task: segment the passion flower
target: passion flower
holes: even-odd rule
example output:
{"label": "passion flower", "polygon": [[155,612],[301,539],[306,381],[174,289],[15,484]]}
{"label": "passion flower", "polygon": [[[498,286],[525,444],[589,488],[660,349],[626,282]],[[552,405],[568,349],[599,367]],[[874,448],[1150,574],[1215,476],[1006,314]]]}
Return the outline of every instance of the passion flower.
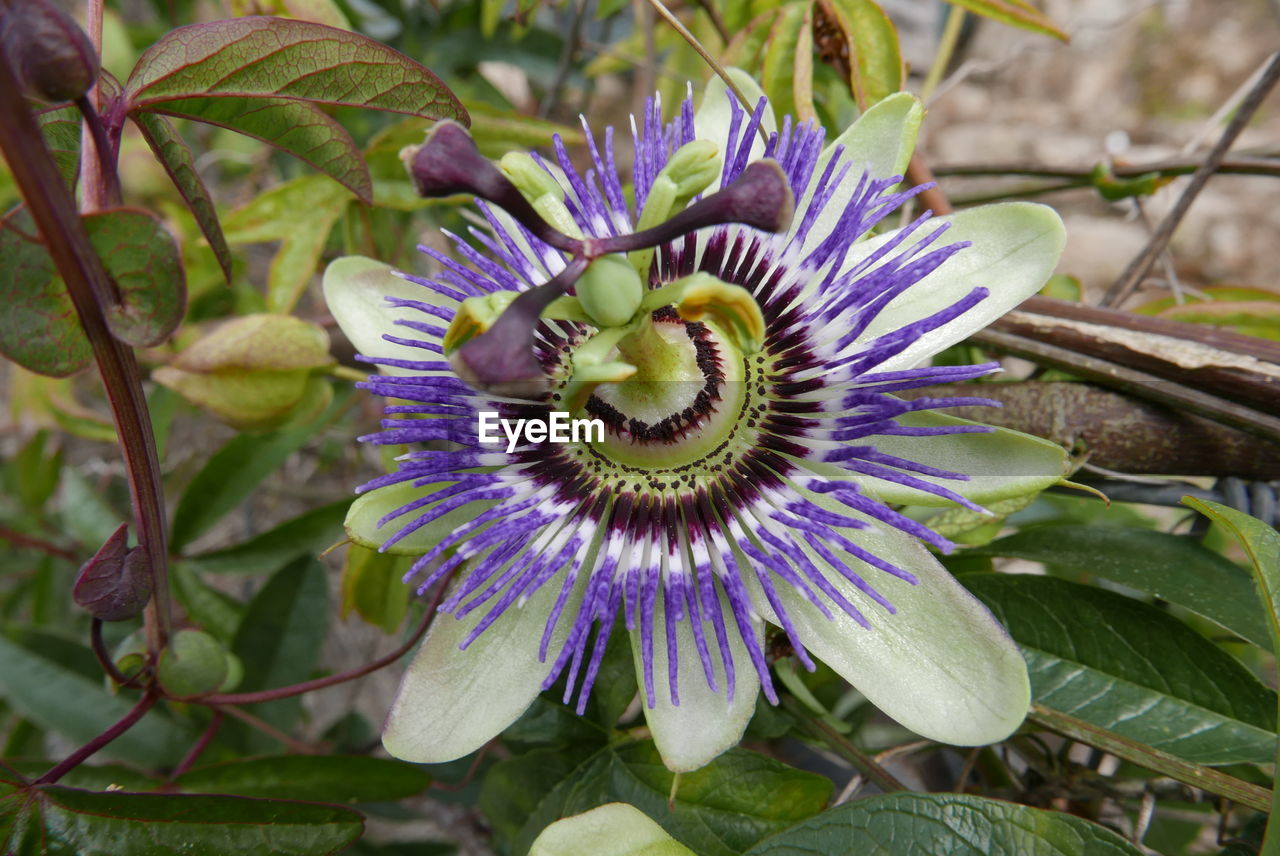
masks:
{"label": "passion flower", "polygon": [[[809,669],[819,657],[897,721],[926,737],[963,746],[998,742],[1023,721],[1029,696],[1025,663],[1003,628],[928,552],[951,544],[896,509],[900,505],[977,505],[1045,488],[1063,475],[1066,457],[1054,444],[938,414],[973,397],[897,399],[900,390],[988,375],[997,365],[921,367],[921,363],[1031,296],[1050,275],[1064,242],[1061,220],[1046,207],[1016,202],[915,221],[875,236],[873,228],[917,191],[899,188],[923,111],[914,97],[900,93],[874,106],[829,146],[819,128],[776,121],[759,88],[744,75],[737,81],[757,106],[748,114],[716,83],[664,125],[656,99],[634,127],[633,209],[614,165],[612,128],[598,144],[586,128],[593,168],[581,175],[558,140],[555,161],[509,155],[498,168],[478,156],[459,129],[442,130],[406,158],[419,187],[433,193],[473,192],[490,228],[454,239],[458,258],[429,250],[441,272],[422,279],[358,257],[333,263],[324,287],[333,315],[367,360],[385,368],[363,386],[390,400],[382,430],[365,441],[410,446],[395,472],[367,483],[347,520],[353,538],[384,550],[420,555],[407,578],[422,591],[451,574],[458,575],[401,686],[382,737],[389,752],[408,761],[443,762],[471,753],[515,720],[541,691],[564,679],[564,700],[583,709],[614,629],[629,632],[646,718],[665,763],[676,771],[696,769],[739,740],[761,694],[776,702],[768,633],[775,633]],[[553,410],[604,423],[603,436],[490,445],[479,442],[480,419],[551,421]]]}

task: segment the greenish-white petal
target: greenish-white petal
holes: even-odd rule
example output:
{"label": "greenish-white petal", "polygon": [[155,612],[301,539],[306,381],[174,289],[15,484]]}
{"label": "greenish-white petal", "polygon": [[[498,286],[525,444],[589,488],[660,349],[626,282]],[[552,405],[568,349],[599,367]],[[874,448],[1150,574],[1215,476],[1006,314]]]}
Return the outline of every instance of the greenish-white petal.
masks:
{"label": "greenish-white petal", "polygon": [[[409,282],[395,275],[391,266],[379,261],[360,256],[346,256],[335,260],[327,266],[323,279],[324,297],[331,313],[358,353],[368,356],[412,360],[432,359],[434,355],[422,349],[385,341],[383,334],[397,335],[412,338],[414,333],[394,324],[395,319],[409,317],[408,310],[387,305],[388,296],[431,303],[452,308],[458,304],[431,289]],[[379,367],[377,371],[391,375],[408,375],[421,373],[394,367]]]}
{"label": "greenish-white petal", "polygon": [[[537,697],[550,666],[538,660],[539,645],[551,607],[560,589],[562,575],[557,575],[521,606],[513,605],[463,651],[458,646],[487,612],[481,607],[460,620],[444,613],[436,619],[402,679],[398,693],[387,718],[382,737],[384,748],[395,757],[416,763],[443,763],[472,753],[513,723]],[[570,622],[562,620],[553,634],[550,651],[555,652],[563,645]],[[574,614],[581,599],[581,579],[566,608],[566,615]]]}
{"label": "greenish-white petal", "polygon": [[[726,141],[730,126],[731,109],[729,99],[732,95],[723,80],[714,75],[707,84],[694,118],[695,135],[697,139],[708,140],[717,146],[724,161],[719,175],[723,176],[724,168],[730,159],[725,150]],[[765,94],[758,83],[746,72],[737,68],[727,68],[727,73],[744,97],[750,106],[745,109],[749,116],[759,101]],[[768,134],[778,129],[771,104],[765,108],[760,124]],[[764,143],[757,132],[753,141],[749,161],[759,160],[764,155]],[[721,183],[717,180],[709,187],[709,192],[718,189]],[[739,138],[746,120],[744,116],[739,123]]]}
{"label": "greenish-white petal", "polygon": [[[835,553],[893,604],[897,612],[890,614],[835,571],[826,574],[836,588],[865,615],[872,627],[865,628],[833,605],[830,620],[791,586],[778,585],[778,596],[808,650],[836,671],[887,715],[921,736],[953,745],[985,745],[1005,739],[1021,724],[1029,708],[1030,692],[1025,662],[1008,634],[983,605],[963,588],[916,539],[882,525],[871,529],[843,531],[852,542],[919,578],[914,585],[867,565],[837,549]],[[848,509],[833,503],[828,497],[800,491],[817,503],[849,516]],[[772,609],[757,596],[756,607],[764,616],[773,617]],[[801,546],[820,568],[825,561],[802,542]]]}
{"label": "greenish-white petal", "polygon": [[[730,629],[728,639],[735,670],[733,702],[727,699],[725,673],[712,627],[707,622],[703,625],[719,692],[713,692],[709,687],[688,618],[676,623],[679,705],[673,704],[670,691],[663,599],[659,598],[655,609],[653,632],[653,669],[656,706],[651,708],[645,700],[644,713],[657,747],[667,767],[675,772],[688,772],[702,767],[738,743],[755,709],[760,683],[745,645],[735,629]],[[643,701],[644,691],[640,633],[631,632],[632,649]],[[721,608],[726,618],[733,613],[722,595]],[[763,641],[763,623],[757,622],[757,642]]]}
{"label": "greenish-white petal", "polygon": [[900,91],[871,106],[820,154],[814,174],[815,178],[797,205],[797,216],[792,229],[792,235],[798,229],[802,218],[799,213],[804,211],[812,199],[817,176],[821,176],[833,157],[839,156],[837,171],[844,164],[850,165],[844,180],[838,185],[806,236],[802,250],[808,253],[828,236],[846,209],[864,172],[874,179],[885,179],[903,175],[914,149],[924,111],[919,99],[909,93]]}
{"label": "greenish-white petal", "polygon": [[[953,480],[913,474],[923,480],[949,489],[978,504],[986,504],[1041,491],[1060,481],[1068,473],[1069,461],[1066,450],[1051,441],[1009,429],[995,428],[989,433],[968,433],[921,437],[876,435],[865,440],[879,451],[918,463],[968,475],[969,480]],[[932,506],[951,505],[950,501],[920,490],[879,479],[858,476],[853,479],[865,485],[882,500],[889,503]],[[936,412],[906,414],[897,421],[907,426],[973,425],[977,423]],[[973,387],[974,395],[981,395],[981,387]]]}
{"label": "greenish-white petal", "polygon": [[[441,489],[442,485],[435,483],[424,487],[416,486],[409,481],[375,489],[358,497],[349,508],[344,524],[348,537],[358,544],[373,549],[378,549],[407,523],[431,511],[432,505],[419,508],[411,513],[380,526],[378,522],[385,516]],[[385,552],[395,555],[424,555],[447,535],[472,520],[496,504],[496,500],[483,500],[459,507],[422,526],[390,546]],[[477,534],[488,527],[480,527],[472,534]]]}
{"label": "greenish-white petal", "polygon": [[694,856],[693,852],[668,835],[662,827],[639,810],[626,803],[609,803],[586,812],[557,821],[545,828],[534,841],[529,851],[529,856]]}
{"label": "greenish-white petal", "polygon": [[[1009,202],[969,209],[929,221],[921,234],[941,223],[951,224],[936,246],[967,240],[973,245],[961,250],[890,303],[871,323],[858,341],[867,341],[948,308],[979,286],[989,290],[989,296],[973,309],[922,336],[900,353],[876,367],[878,372],[910,368],[981,329],[1037,292],[1051,276],[1065,245],[1065,229],[1059,215],[1048,206],[1025,202]],[[859,244],[850,253],[845,268],[852,266],[892,237],[891,233]]]}

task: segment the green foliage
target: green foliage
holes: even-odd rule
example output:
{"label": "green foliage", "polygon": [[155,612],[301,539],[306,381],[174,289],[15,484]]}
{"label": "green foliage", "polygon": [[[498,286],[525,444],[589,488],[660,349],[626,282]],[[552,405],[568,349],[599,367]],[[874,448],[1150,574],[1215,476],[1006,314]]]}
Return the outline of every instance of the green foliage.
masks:
{"label": "green foliage", "polygon": [[853,841],[861,842],[858,852],[870,856],[985,856],[989,854],[1024,854],[1028,856],[1137,856],[1142,852],[1115,833],[1070,814],[1051,812],[991,799],[955,794],[903,794],[880,796],[835,807],[766,840],[747,851],[748,856],[806,856],[817,853],[841,853]]}
{"label": "green foliage", "polygon": [[[743,742],[700,769],[675,776],[665,767],[643,719],[630,641],[619,616],[582,715],[560,702],[566,678],[537,697],[490,749],[446,765],[415,765],[379,756],[380,702],[366,701],[374,681],[303,694],[290,688],[331,674],[332,652],[365,631],[367,662],[407,642],[424,606],[403,578],[417,556],[484,510],[475,504],[451,511],[381,553],[396,525],[381,518],[423,495],[420,481],[384,486],[352,500],[351,487],[376,475],[353,439],[377,427],[369,398],[344,393],[360,369],[350,356],[382,341],[344,342],[319,294],[317,275],[336,256],[364,255],[369,317],[386,321],[385,295],[422,299],[421,290],[389,272],[425,270],[414,246],[442,228],[465,233],[474,215],[460,198],[422,200],[399,157],[443,117],[466,123],[486,158],[535,149],[548,160],[557,136],[578,164],[590,156],[576,113],[611,112],[645,81],[661,90],[666,110],[711,77],[701,56],[643,3],[279,0],[229,3],[231,19],[194,24],[208,4],[155,0],[106,8],[104,63],[127,82],[103,74],[95,97],[111,150],[82,164],[82,114],[71,102],[31,105],[34,130],[52,164],[44,190],[84,209],[54,225],[81,238],[106,272],[109,295],[97,295],[107,336],[82,321],[69,294],[78,284],[38,224],[36,200],[19,192],[20,162],[0,171],[0,353],[16,365],[2,375],[15,433],[0,448],[0,851],[22,853],[449,855],[454,842],[360,840],[368,815],[388,826],[429,815],[425,801],[453,802],[485,821],[442,830],[462,842],[475,835],[504,854],[608,851],[709,856],[1033,854],[1099,856],[1190,853],[1216,825],[1230,838],[1222,854],[1264,853],[1265,815],[1223,814],[1218,795],[1259,810],[1275,799],[1276,715],[1273,654],[1280,631],[1280,537],[1268,524],[1216,502],[1187,501],[1215,524],[1208,538],[1168,534],[1164,517],[1046,491],[1019,474],[1062,450],[1003,430],[984,437],[983,477],[958,488],[991,510],[908,508],[908,513],[964,547],[944,559],[1008,629],[1030,667],[1033,714],[1017,735],[993,749],[942,746],[889,723],[825,663],[803,673],[783,633],[765,637],[765,667],[775,670],[786,709],[760,701]],[[860,162],[920,120],[896,27],[878,0],[714,0],[668,5],[712,54],[758,81],[778,114],[819,123]],[[1263,288],[1210,286],[1184,303],[1157,298],[1136,312],[1279,339],[1280,298]],[[72,598],[77,567],[100,552],[86,579],[115,594],[147,537],[173,559],[163,591],[145,590],[104,629]],[[985,22],[1063,39],[1062,28],[1027,0],[948,0]],[[1080,180],[1114,202],[1152,193],[1171,180],[1163,171],[1119,179],[1104,168]],[[168,696],[77,766],[57,765],[128,718],[147,686]],[[151,441],[113,426],[131,408],[153,431],[158,463],[135,469]],[[893,787],[873,763],[934,792],[865,794],[862,777]],[[134,614],[147,596],[168,603],[167,648],[156,650],[157,616]],[[1042,293],[1077,300],[1096,284],[1057,274]],[[885,450],[932,444],[945,466],[950,438],[880,437]],[[932,501],[909,484],[875,483],[891,504]],[[968,283],[999,290],[1015,247]],[[1146,799],[1155,803],[1143,849],[1128,841]],[[1043,563],[1050,576],[1003,574],[1005,558]],[[163,513],[150,524],[128,514],[154,490]],[[103,165],[125,180],[120,199],[93,172]],[[910,139],[876,170],[904,171]],[[135,682],[118,688],[94,648]],[[955,234],[989,213],[957,214]],[[876,103],[860,130],[840,134]],[[625,128],[615,136],[625,168]]]}
{"label": "green foliage", "polygon": [[966,575],[964,583],[988,605],[1022,647],[1030,670],[1034,701],[1194,762],[1203,764],[1268,763],[1275,753],[1276,696],[1235,659],[1160,609],[1101,589],[1037,575]]}

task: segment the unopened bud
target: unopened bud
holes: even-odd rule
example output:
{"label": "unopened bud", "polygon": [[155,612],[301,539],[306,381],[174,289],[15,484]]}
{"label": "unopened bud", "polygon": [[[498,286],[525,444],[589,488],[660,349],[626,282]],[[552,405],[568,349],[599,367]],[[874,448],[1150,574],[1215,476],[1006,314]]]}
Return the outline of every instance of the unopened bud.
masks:
{"label": "unopened bud", "polygon": [[555,229],[543,219],[516,186],[492,163],[480,153],[469,133],[458,123],[444,119],[434,126],[421,146],[402,149],[401,157],[419,194],[429,198],[468,193],[498,205],[547,244],[566,252],[575,253],[581,246],[580,242]]}
{"label": "unopened bud", "polygon": [[692,140],[675,152],[660,173],[668,177],[675,183],[678,198],[686,201],[707,189],[720,175],[722,164],[718,146],[707,140]]}
{"label": "unopened bud", "polygon": [[99,70],[97,53],[87,35],[68,14],[48,0],[4,0],[0,5],[0,54],[10,65],[28,95],[52,102],[72,101],[83,97],[97,81]]}
{"label": "unopened bud", "polygon": [[127,524],[121,524],[89,561],[82,566],[73,588],[73,598],[76,603],[102,621],[122,621],[139,615],[151,597],[153,581],[150,565],[145,551],[138,547],[127,548]]}
{"label": "unopened bud", "polygon": [[161,685],[169,695],[177,697],[195,696],[211,692],[221,687],[228,677],[228,658],[222,645],[208,633],[197,630],[185,629],[179,631],[171,638],[169,647],[162,652],[158,662],[157,677]]}

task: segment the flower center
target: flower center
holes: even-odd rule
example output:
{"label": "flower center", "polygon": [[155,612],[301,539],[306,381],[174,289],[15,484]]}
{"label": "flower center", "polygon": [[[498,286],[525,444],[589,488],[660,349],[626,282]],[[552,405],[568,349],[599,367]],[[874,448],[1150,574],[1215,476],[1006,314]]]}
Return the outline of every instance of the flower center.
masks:
{"label": "flower center", "polygon": [[616,358],[636,366],[636,373],[624,381],[599,385],[584,405],[585,415],[603,421],[606,428],[603,441],[591,444],[593,453],[619,463],[648,468],[681,466],[702,458],[726,441],[742,412],[745,398],[742,355],[712,323],[683,321],[669,306],[653,312],[652,320],[615,347]]}

